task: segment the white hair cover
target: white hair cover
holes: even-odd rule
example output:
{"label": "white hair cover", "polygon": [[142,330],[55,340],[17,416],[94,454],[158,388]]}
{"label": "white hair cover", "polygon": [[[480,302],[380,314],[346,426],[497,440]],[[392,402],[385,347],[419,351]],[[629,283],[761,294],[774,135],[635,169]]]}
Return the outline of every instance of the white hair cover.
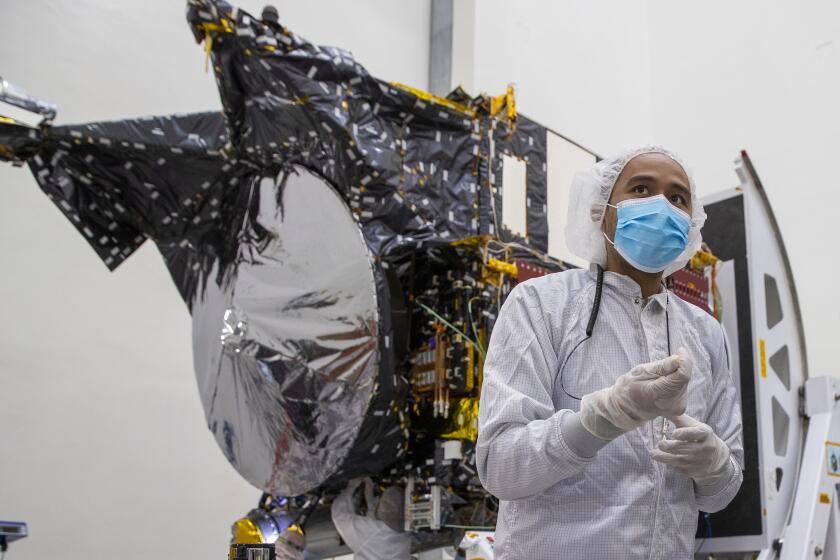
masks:
{"label": "white hair cover", "polygon": [[687,246],[677,259],[666,267],[663,274],[667,276],[683,267],[694,253],[699,250],[702,242],[701,229],[706,219],[706,215],[702,205],[697,198],[695,183],[689,170],[679,157],[662,147],[650,145],[625,151],[613,157],[596,162],[590,169],[576,174],[572,183],[565,234],[567,246],[572,253],[592,263],[606,265],[606,241],[600,230],[606,206],[618,177],[628,162],[638,155],[656,153],[668,156],[681,166],[689,179],[692,211]]}

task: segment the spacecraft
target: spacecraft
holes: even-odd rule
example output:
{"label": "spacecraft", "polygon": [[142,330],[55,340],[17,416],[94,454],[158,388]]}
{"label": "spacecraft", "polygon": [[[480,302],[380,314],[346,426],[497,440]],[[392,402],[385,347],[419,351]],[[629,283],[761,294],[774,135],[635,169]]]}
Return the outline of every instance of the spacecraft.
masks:
{"label": "spacecraft", "polygon": [[[188,2],[188,22],[197,40],[205,44],[225,111],[53,126],[54,108],[7,83],[1,99],[45,116],[36,128],[10,120],[0,121],[0,158],[29,165],[40,187],[112,270],[149,238],[155,243],[192,316],[195,373],[208,426],[227,460],[246,480],[265,493],[269,506],[294,510],[299,522],[356,477],[374,477],[380,488],[400,485],[412,506],[404,524],[410,530],[456,525],[485,527],[494,524],[495,504],[478,482],[473,455],[484,352],[497,311],[514,283],[570,266],[548,255],[546,128],[516,112],[513,88],[496,97],[470,97],[458,90],[446,99],[372,77],[346,50],[310,44],[268,15],[261,20],[220,1]],[[503,209],[507,160],[518,172],[508,189],[518,201]],[[555,135],[558,141],[593,162],[596,156]]]}
{"label": "spacecraft", "polygon": [[[565,201],[572,174],[596,161],[597,155],[518,112],[512,87],[498,96],[470,96],[458,88],[446,98],[373,77],[344,49],[314,45],[280,24],[273,9],[255,17],[220,0],[188,0],[187,21],[197,41],[204,46],[221,95],[223,111],[54,126],[55,107],[3,82],[0,99],[44,116],[38,127],[0,118],[0,159],[29,166],[41,189],[76,228],[109,269],[115,269],[148,239],[155,243],[192,317],[195,374],[207,424],[225,457],[240,475],[263,493],[257,508],[234,525],[234,542],[271,543],[290,525],[305,528],[311,558],[336,553],[343,545],[331,532],[320,532],[330,500],[355,478],[370,477],[378,494],[397,491],[402,499],[400,526],[415,533],[446,535],[464,528],[493,528],[498,503],[478,482],[474,456],[483,361],[493,323],[506,296],[516,283],[585,263],[578,262],[564,247]],[[749,285],[746,241],[733,245],[732,238],[745,239],[745,193],[740,191],[715,201],[704,236],[710,244],[669,280],[673,292],[724,321],[722,302],[739,302],[738,310],[725,316],[736,339],[742,401],[755,408]],[[734,505],[717,516],[723,531],[763,531],[756,500],[764,499],[760,480],[748,477]],[[783,410],[797,406],[789,390],[806,376],[801,324],[794,321],[784,359],[791,365]],[[754,421],[745,425],[747,461],[757,461],[759,435]],[[786,306],[796,307],[796,293],[781,289]],[[758,179],[745,156],[743,181]],[[779,479],[776,492],[791,492],[792,481]]]}

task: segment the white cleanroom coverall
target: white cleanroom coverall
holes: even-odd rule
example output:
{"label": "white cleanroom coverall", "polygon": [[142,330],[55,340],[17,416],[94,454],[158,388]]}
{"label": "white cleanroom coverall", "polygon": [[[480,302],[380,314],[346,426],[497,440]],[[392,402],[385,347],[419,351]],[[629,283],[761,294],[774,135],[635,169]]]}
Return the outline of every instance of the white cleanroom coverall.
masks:
{"label": "white cleanroom coverall", "polygon": [[[583,337],[594,299],[595,271],[574,269],[545,276],[517,285],[505,301],[493,331],[485,364],[479,415],[477,458],[480,478],[486,489],[500,499],[495,551],[498,559],[563,560],[620,558],[625,559],[692,559],[698,511],[715,512],[727,506],[742,483],[743,456],[740,408],[728,364],[728,357],[723,328],[712,316],[664,290],[645,300],[638,285],[627,276],[605,271],[600,311],[591,338],[570,352]],[[565,393],[579,397],[613,385],[617,378],[637,365],[667,357],[666,304],[672,353],[684,346],[693,364],[689,383],[686,414],[708,425],[730,450],[726,473],[708,487],[651,458],[651,452],[663,437],[660,417],[624,434],[600,448],[581,446],[579,435],[566,428],[576,416],[580,402]],[[560,365],[568,357],[563,377],[564,393],[558,376]],[[675,427],[668,421],[666,430],[669,435]]]}

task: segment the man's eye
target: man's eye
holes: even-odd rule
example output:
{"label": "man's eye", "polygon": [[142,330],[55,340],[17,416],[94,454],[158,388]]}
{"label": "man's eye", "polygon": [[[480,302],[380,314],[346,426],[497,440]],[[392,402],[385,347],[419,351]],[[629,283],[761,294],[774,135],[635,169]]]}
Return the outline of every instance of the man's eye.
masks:
{"label": "man's eye", "polygon": [[686,200],[684,196],[679,194],[675,194],[671,195],[671,202],[678,205],[686,205]]}
{"label": "man's eye", "polygon": [[648,192],[647,186],[643,185],[637,185],[632,188],[632,192],[639,194],[644,194]]}

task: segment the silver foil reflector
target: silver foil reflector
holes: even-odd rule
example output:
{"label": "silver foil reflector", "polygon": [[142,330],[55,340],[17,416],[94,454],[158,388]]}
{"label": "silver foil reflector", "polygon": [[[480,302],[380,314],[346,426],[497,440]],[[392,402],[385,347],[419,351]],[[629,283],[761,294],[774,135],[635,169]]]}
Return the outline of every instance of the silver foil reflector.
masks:
{"label": "silver foil reflector", "polygon": [[193,307],[194,357],[197,379],[208,425],[232,466],[253,485],[275,495],[297,495],[316,488],[338,470],[353,445],[368,408],[378,374],[378,304],[373,262],[349,208],[328,183],[302,169],[278,177],[254,179],[251,208],[257,209],[255,219],[246,220],[239,235],[239,251],[235,264],[219,274],[218,267],[208,271],[204,290],[197,291]]}

